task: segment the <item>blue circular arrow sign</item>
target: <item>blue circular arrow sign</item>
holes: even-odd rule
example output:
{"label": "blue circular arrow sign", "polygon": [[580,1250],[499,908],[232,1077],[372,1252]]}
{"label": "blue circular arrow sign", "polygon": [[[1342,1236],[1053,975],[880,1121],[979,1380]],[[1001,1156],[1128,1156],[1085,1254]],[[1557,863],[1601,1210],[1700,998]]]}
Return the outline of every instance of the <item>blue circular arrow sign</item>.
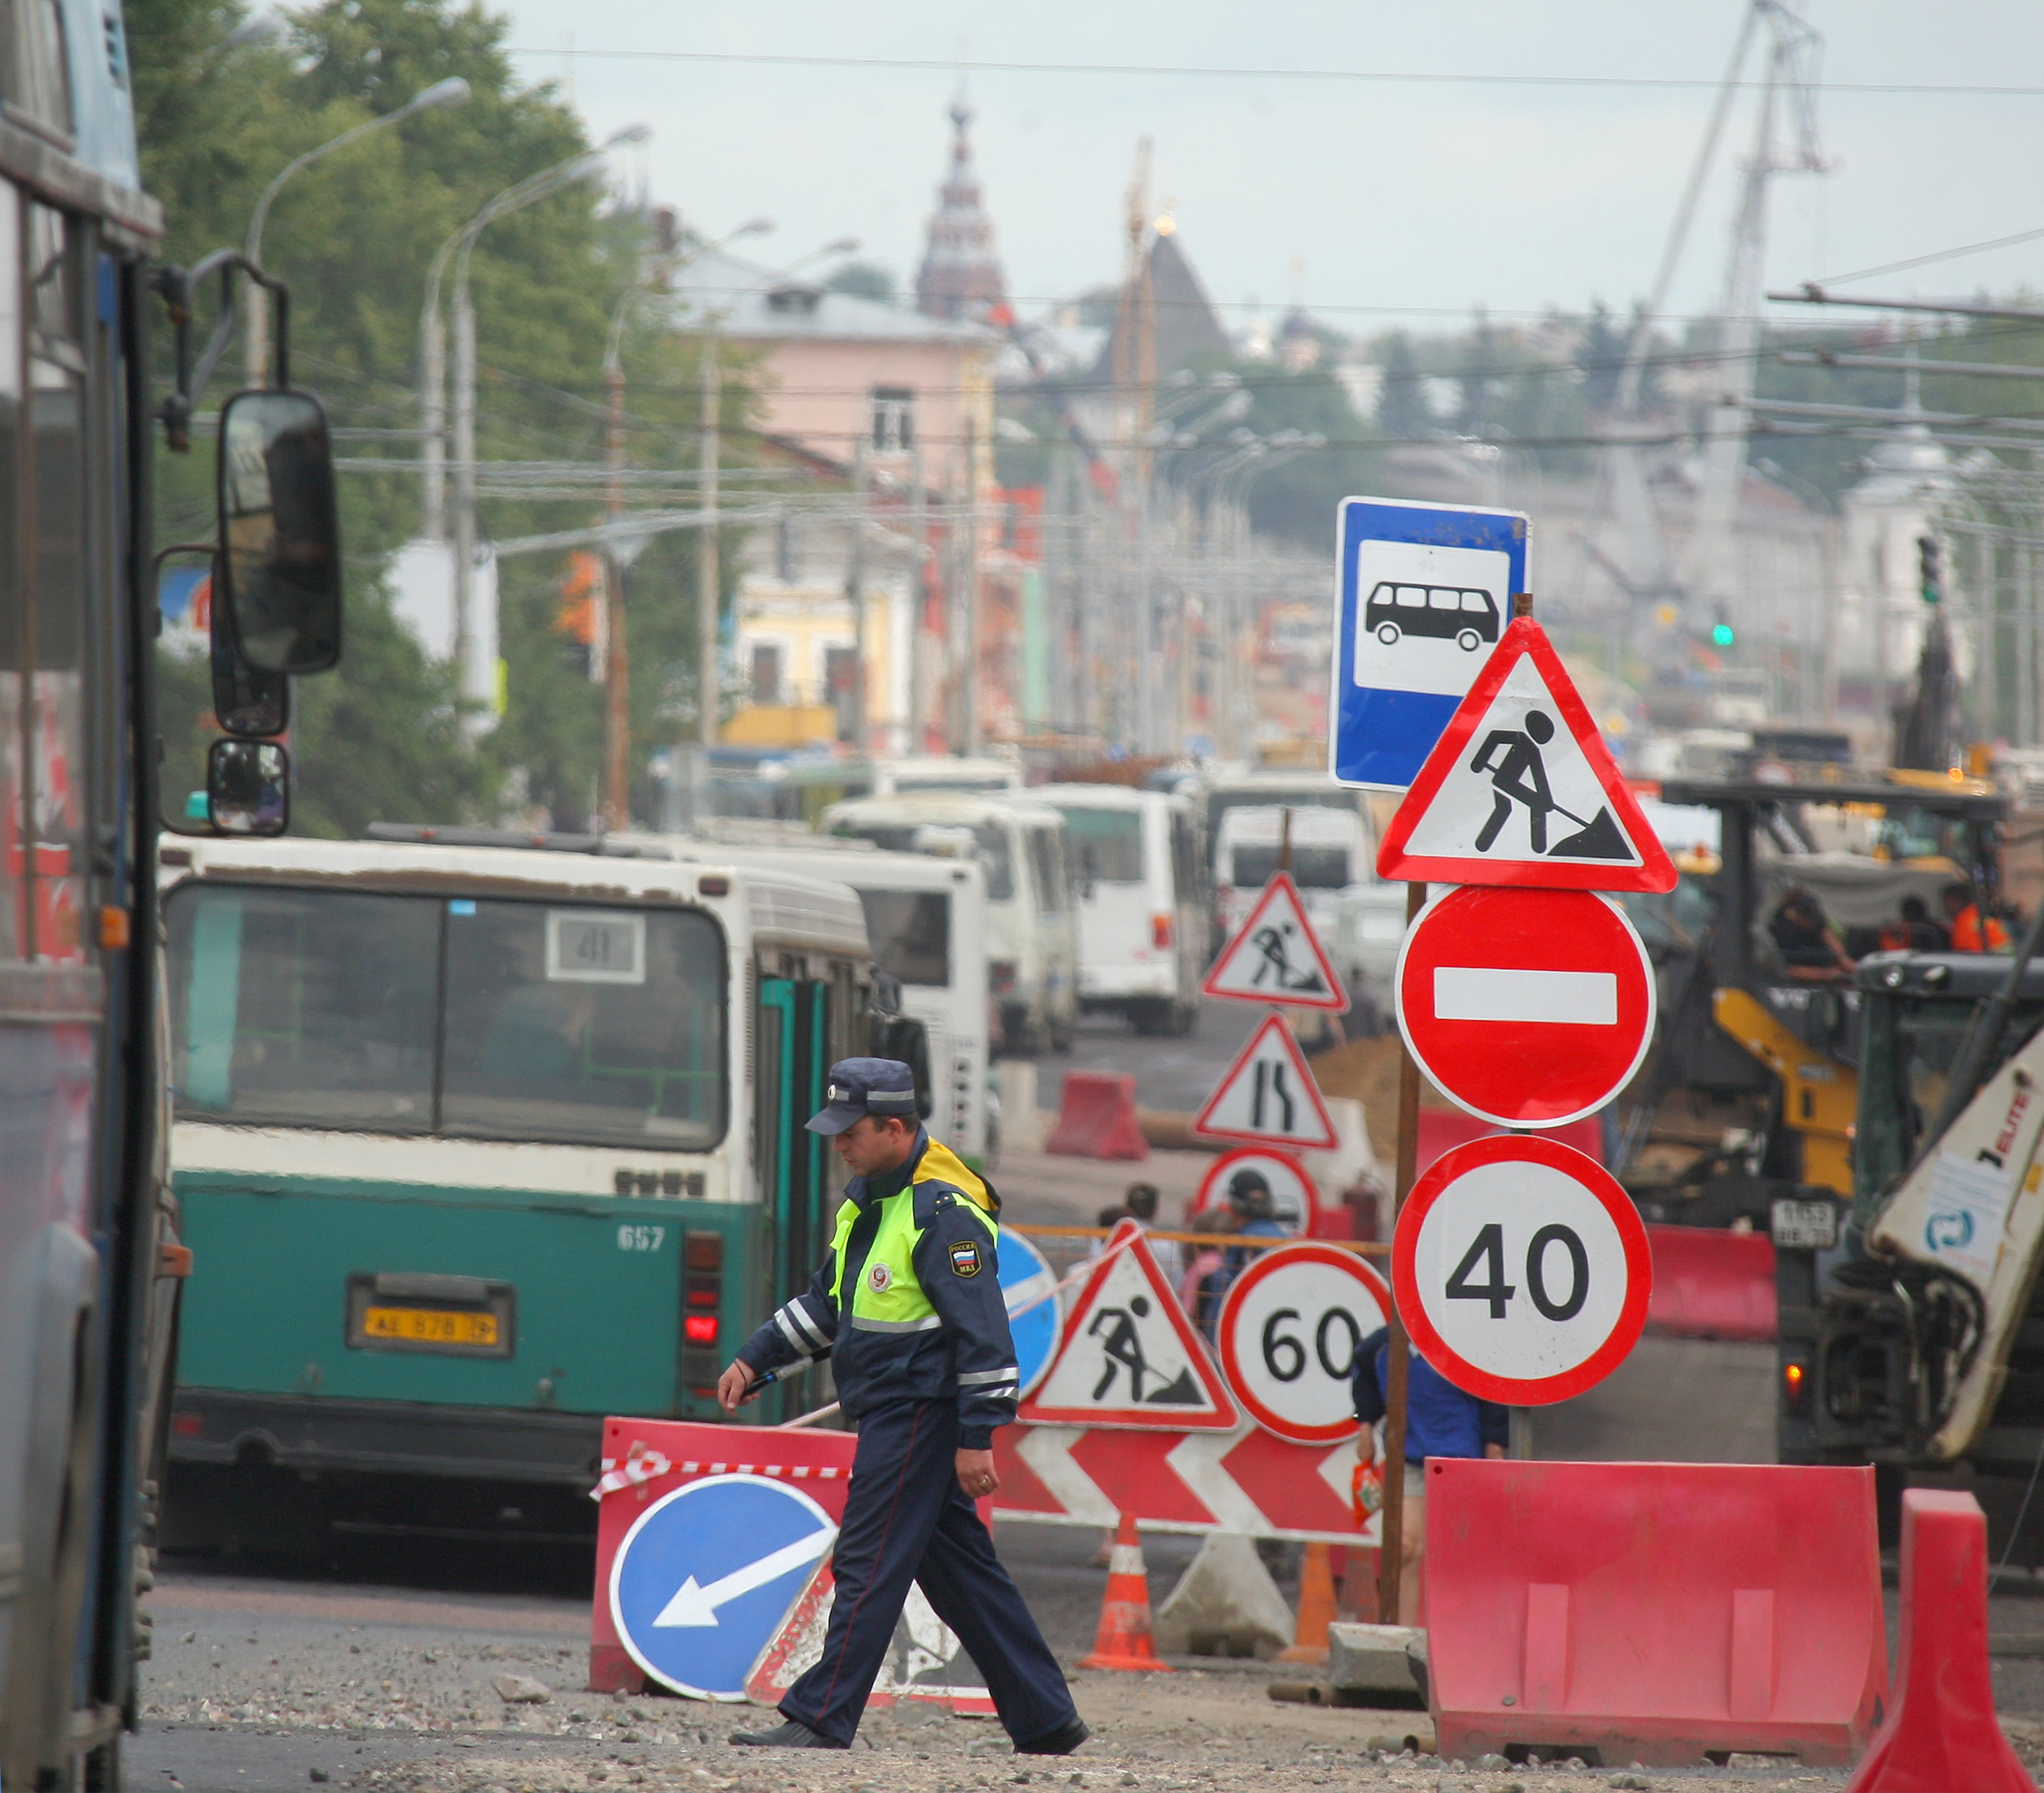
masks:
{"label": "blue circular arrow sign", "polygon": [[1062,1297],[1037,1301],[1054,1287],[1058,1279],[1045,1258],[1026,1237],[1004,1228],[997,1249],[999,1283],[1011,1315],[1011,1329],[1020,1375],[1019,1395],[1027,1397],[1048,1368],[1058,1343],[1062,1321]]}
{"label": "blue circular arrow sign", "polygon": [[612,1616],[620,1639],[632,1660],[652,1679],[684,1695],[723,1701],[743,1700],[746,1677],[835,1539],[837,1527],[813,1499],[784,1483],[754,1474],[726,1474],[692,1481],[652,1503],[633,1525],[614,1557],[609,1590]]}

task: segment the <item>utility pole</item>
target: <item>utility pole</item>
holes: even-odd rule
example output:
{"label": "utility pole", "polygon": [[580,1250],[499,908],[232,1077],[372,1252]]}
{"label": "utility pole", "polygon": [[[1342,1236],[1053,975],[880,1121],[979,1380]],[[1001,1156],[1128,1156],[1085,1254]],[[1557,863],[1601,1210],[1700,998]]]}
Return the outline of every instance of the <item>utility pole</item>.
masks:
{"label": "utility pole", "polygon": [[475,427],[475,317],[466,279],[457,283],[453,301],[455,398],[452,426],[455,492],[453,584],[457,688],[467,697],[478,697],[470,662],[474,656],[474,585],[477,515]]}
{"label": "utility pole", "polygon": [[[624,564],[615,536],[606,541],[603,555],[605,704],[604,813],[608,829],[619,832],[629,827],[630,733],[628,671],[624,596]],[[623,511],[625,445],[624,381],[617,331],[614,329],[605,371],[608,409],[606,520],[615,526]],[[620,327],[631,294],[618,307]]]}
{"label": "utility pole", "polygon": [[974,757],[982,751],[981,682],[979,663],[980,606],[978,548],[978,443],[976,419],[968,409],[966,426],[963,578],[960,596],[962,610],[960,684],[962,699],[962,753]]}
{"label": "utility pole", "polygon": [[850,743],[855,754],[868,751],[866,630],[867,619],[865,593],[865,532],[866,509],[867,463],[864,435],[855,439],[852,473],[853,505],[845,590],[851,619],[853,640],[851,680],[846,720]]}
{"label": "utility pole", "polygon": [[912,443],[908,643],[908,753],[918,755],[926,751],[928,662],[925,631],[928,594],[928,540],[927,496],[921,446],[919,438]]}
{"label": "utility pole", "polygon": [[705,756],[704,774],[707,776],[709,752],[717,744],[719,718],[720,573],[718,532],[718,468],[720,445],[720,379],[716,316],[713,313],[705,321],[702,344],[701,466],[702,520],[698,532],[698,672],[699,740]]}

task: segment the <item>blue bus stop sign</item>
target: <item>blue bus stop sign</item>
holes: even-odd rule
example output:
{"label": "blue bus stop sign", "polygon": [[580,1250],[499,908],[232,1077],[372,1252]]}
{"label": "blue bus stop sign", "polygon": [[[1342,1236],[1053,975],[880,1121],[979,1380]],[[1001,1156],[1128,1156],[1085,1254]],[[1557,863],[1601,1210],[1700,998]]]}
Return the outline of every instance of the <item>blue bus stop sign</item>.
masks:
{"label": "blue bus stop sign", "polygon": [[617,1550],[612,1568],[609,1599],[617,1634],[634,1662],[654,1680],[684,1695],[721,1701],[742,1701],[746,1677],[835,1539],[837,1527],[809,1495],[777,1480],[740,1472],[692,1481],[652,1503],[637,1519]]}
{"label": "blue bus stop sign", "polygon": [[1027,1238],[1010,1230],[1002,1229],[997,1251],[999,1281],[1009,1313],[1020,1376],[1019,1396],[1026,1398],[1049,1366],[1062,1330],[1062,1300],[1059,1296],[1037,1301],[1053,1288],[1058,1279],[1045,1259]]}
{"label": "blue bus stop sign", "polygon": [[1527,520],[1524,513],[1352,497],[1339,505],[1338,605],[1330,708],[1330,772],[1341,783],[1389,790],[1407,789],[1510,621],[1512,596],[1527,589]]}

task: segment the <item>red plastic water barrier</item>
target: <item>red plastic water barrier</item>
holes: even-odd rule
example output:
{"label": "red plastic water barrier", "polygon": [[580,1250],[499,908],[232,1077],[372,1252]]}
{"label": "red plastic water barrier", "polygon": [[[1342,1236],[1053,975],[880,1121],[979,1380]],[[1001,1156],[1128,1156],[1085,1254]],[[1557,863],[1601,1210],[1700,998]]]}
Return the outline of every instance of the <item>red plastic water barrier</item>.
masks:
{"label": "red plastic water barrier", "polygon": [[1777,1314],[1774,1248],[1765,1233],[1735,1233],[1717,1228],[1649,1224],[1647,1230],[1654,1254],[1654,1284],[1647,1322],[1648,1330],[1680,1336],[1771,1341],[1776,1337]]}
{"label": "red plastic water barrier", "polygon": [[1132,1075],[1073,1070],[1065,1073],[1058,1118],[1044,1150],[1051,1154],[1116,1160],[1143,1160],[1150,1152],[1135,1113],[1135,1080]]}
{"label": "red plastic water barrier", "polygon": [[1988,1656],[1984,1517],[1973,1495],[1958,1492],[1910,1490],[1904,1492],[1900,1572],[1900,1653],[1895,1705],[1849,1783],[1846,1793],[1942,1793],[1962,1787],[1970,1793],[2035,1793],[2035,1785],[2003,1736],[1996,1721]]}
{"label": "red plastic water barrier", "polygon": [[[1419,1114],[1416,1170],[1422,1173],[1450,1148],[1506,1131],[1489,1122],[1462,1112],[1422,1108]],[[1597,1117],[1593,1115],[1560,1127],[1540,1129],[1541,1135],[1582,1151],[1600,1164],[1604,1161],[1602,1126]]]}
{"label": "red plastic water barrier", "polygon": [[1731,1751],[1792,1753],[1808,1764],[1849,1764],[1873,1734],[1888,1687],[1872,1469],[1672,1464],[1592,1464],[1431,1459],[1425,1467],[1430,1688],[1443,1757],[1469,1758],[1511,1747],[1599,1750],[1604,1762],[1677,1764]]}

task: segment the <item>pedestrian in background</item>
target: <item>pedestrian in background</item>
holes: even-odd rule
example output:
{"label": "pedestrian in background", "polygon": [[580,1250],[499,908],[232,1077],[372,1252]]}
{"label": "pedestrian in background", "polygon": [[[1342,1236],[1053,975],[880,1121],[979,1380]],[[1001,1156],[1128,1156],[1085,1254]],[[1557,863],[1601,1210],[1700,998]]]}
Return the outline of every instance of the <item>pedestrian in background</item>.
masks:
{"label": "pedestrian in background", "polygon": [[[1398,1624],[1414,1624],[1419,1608],[1424,1549],[1424,1463],[1428,1457],[1504,1457],[1509,1436],[1509,1410],[1503,1405],[1479,1399],[1452,1384],[1416,1351],[1408,1353],[1400,1549],[1401,1562]],[[1359,1344],[1350,1373],[1354,1411],[1365,1429],[1358,1441],[1358,1453],[1366,1463],[1381,1449],[1381,1424],[1385,1416],[1389,1340],[1388,1327],[1381,1327]]]}
{"label": "pedestrian in background", "polygon": [[[1266,1177],[1251,1166],[1235,1171],[1228,1184],[1225,1207],[1219,1215],[1203,1215],[1200,1223],[1203,1231],[1244,1238],[1289,1238],[1290,1231],[1276,1218],[1272,1193]],[[1222,1247],[1218,1264],[1209,1264],[1208,1254],[1202,1253],[1192,1280],[1193,1297],[1187,1308],[1196,1325],[1212,1342],[1227,1289],[1256,1252],[1249,1247]]]}
{"label": "pedestrian in background", "polygon": [[[1161,1192],[1154,1184],[1139,1181],[1128,1185],[1121,1204],[1100,1211],[1097,1225],[1109,1232],[1124,1219],[1135,1219],[1147,1236],[1154,1234]],[[1151,1238],[1147,1239],[1151,1254],[1167,1284],[1175,1289],[1182,1273],[1182,1253],[1178,1241]],[[1105,1253],[1106,1241],[1089,1241],[1089,1257],[1097,1259]]]}
{"label": "pedestrian in background", "polygon": [[997,1490],[991,1434],[1015,1417],[1019,1372],[997,1265],[998,1199],[992,1188],[918,1124],[911,1068],[898,1061],[860,1057],[831,1066],[825,1105],[805,1126],[830,1139],[851,1177],[828,1255],[806,1291],[786,1302],[741,1348],[718,1382],[719,1405],[732,1415],[762,1376],[831,1358],[843,1414],[857,1425],[858,1441],[845,1511],[832,1557],[836,1591],[822,1653],[780,1703],[783,1722],[769,1730],[732,1733],[732,1743],[772,1748],[849,1749],[912,1584],[920,1585],[937,1617],[957,1635],[980,1672],[1018,1753],[1067,1755],[1088,1737],[1058,1665],[995,1549],[974,1503]]}

